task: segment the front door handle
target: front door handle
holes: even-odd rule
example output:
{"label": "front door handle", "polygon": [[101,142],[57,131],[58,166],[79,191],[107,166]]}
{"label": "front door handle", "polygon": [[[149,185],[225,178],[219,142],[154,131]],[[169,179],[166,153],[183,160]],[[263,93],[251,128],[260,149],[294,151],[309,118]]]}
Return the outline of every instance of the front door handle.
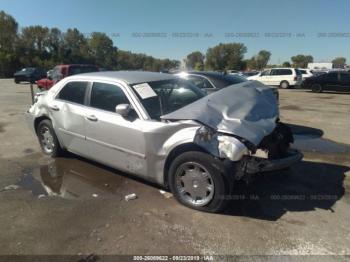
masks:
{"label": "front door handle", "polygon": [[55,111],[59,111],[59,107],[56,105],[52,105],[54,106],[50,106],[51,109]]}
{"label": "front door handle", "polygon": [[92,115],[90,115],[86,117],[88,120],[96,122],[98,120],[96,116]]}

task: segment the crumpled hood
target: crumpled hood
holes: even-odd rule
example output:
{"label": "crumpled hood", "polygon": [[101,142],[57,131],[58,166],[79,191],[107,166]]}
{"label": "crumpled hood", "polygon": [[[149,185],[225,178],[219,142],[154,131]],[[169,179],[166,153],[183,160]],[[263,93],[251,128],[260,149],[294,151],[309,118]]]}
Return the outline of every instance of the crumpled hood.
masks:
{"label": "crumpled hood", "polygon": [[276,125],[276,120],[279,115],[277,100],[272,90],[268,87],[257,81],[249,81],[233,85],[222,89],[192,103],[169,114],[162,116],[161,119],[174,120],[195,120],[220,132],[234,135],[245,139],[257,146],[264,137],[272,132]]}

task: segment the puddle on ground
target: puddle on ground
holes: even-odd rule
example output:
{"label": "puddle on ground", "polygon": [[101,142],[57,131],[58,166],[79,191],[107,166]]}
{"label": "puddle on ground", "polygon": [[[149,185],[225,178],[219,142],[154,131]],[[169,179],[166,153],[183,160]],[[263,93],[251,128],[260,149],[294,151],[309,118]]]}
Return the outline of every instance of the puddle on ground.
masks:
{"label": "puddle on ground", "polygon": [[134,186],[135,188],[136,183],[125,177],[117,174],[108,169],[86,161],[73,158],[57,158],[49,163],[41,165],[37,168],[25,171],[18,184],[19,186],[32,192],[33,196],[54,196],[69,199],[103,198],[114,197],[117,195],[123,196],[121,193],[131,191]]}
{"label": "puddle on ground", "polygon": [[5,132],[5,128],[4,128],[6,125],[6,123],[4,123],[0,122],[0,133]]}
{"label": "puddle on ground", "polygon": [[349,153],[350,151],[350,146],[341,144],[338,143],[327,139],[310,137],[306,135],[294,135],[294,139],[295,139],[293,146],[293,147],[306,152],[312,152],[328,154],[336,154]]}
{"label": "puddle on ground", "polygon": [[291,128],[293,133],[294,139],[293,147],[305,152],[311,152],[327,154],[335,154],[350,153],[350,146],[332,141],[324,138],[322,138],[323,134],[323,131],[319,129],[313,128],[308,127],[304,126],[289,124]]}

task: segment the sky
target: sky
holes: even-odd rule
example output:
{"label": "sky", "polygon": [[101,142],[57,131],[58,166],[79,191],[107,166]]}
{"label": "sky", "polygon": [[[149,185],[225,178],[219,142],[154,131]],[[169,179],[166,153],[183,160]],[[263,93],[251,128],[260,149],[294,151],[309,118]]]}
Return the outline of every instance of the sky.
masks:
{"label": "sky", "polygon": [[350,0],[295,0],[291,1],[281,0],[180,0],[66,0],[0,0],[0,8],[14,17],[21,27],[33,25],[40,25],[50,27],[56,27],[64,31],[68,28],[76,28],[88,36],[92,31],[104,32],[112,38],[114,43],[119,49],[148,54],[158,58],[166,58],[182,60],[192,51],[200,51],[205,53],[207,49],[221,43],[240,42],[247,46],[247,52],[244,58],[250,58],[262,49],[269,50],[272,54],[270,64],[280,64],[286,61],[290,61],[290,57],[297,54],[313,55],[315,62],[327,62],[338,56],[346,57],[350,64],[350,28],[349,24]]}

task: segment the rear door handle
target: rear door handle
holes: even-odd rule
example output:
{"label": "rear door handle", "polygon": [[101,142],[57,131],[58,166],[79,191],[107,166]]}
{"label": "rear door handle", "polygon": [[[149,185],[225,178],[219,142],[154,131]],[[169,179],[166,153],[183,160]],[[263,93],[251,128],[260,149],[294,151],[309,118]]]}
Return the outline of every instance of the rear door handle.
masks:
{"label": "rear door handle", "polygon": [[59,107],[56,105],[52,105],[54,106],[50,106],[51,109],[55,111],[59,111]]}
{"label": "rear door handle", "polygon": [[98,120],[96,116],[92,115],[90,115],[86,117],[88,120],[96,122]]}

